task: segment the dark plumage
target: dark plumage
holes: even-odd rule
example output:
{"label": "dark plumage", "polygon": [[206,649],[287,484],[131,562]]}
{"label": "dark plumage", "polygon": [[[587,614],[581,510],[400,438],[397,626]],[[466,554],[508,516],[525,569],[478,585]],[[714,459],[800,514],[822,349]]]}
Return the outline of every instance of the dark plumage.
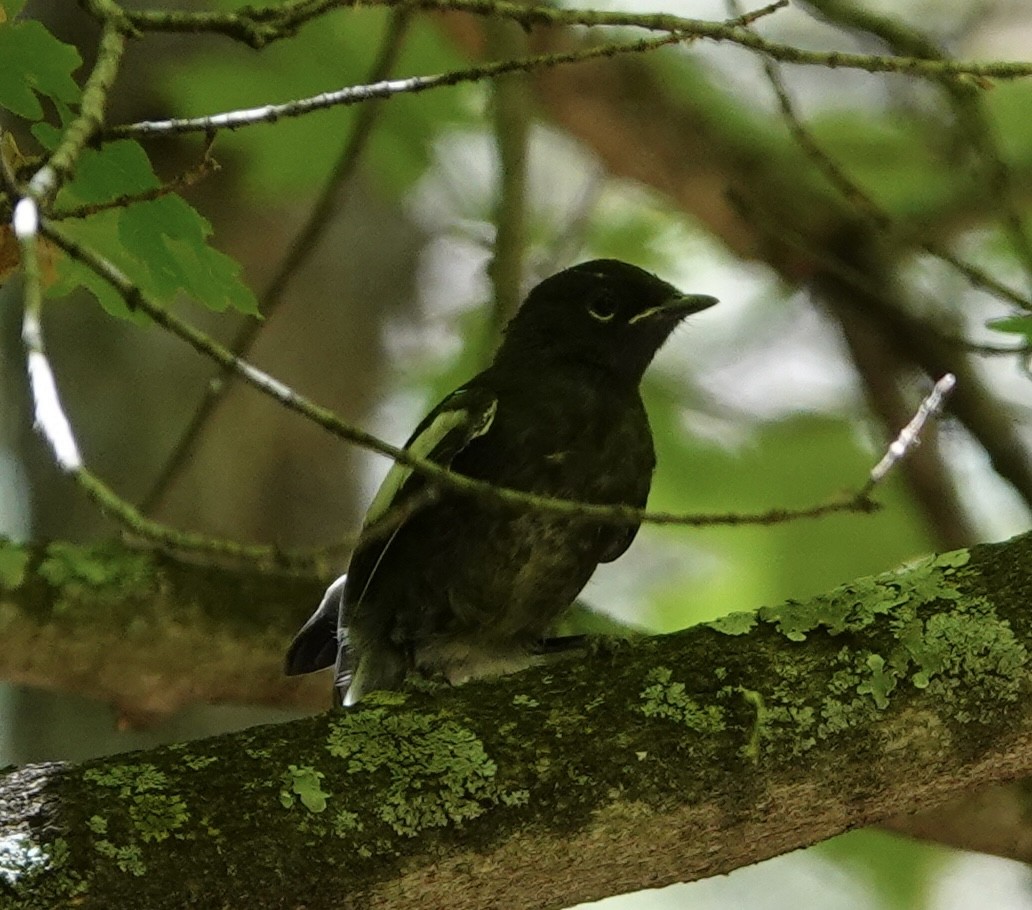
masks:
{"label": "dark plumage", "polygon": [[[675,288],[639,268],[614,260],[595,260],[561,272],[535,286],[508,327],[492,364],[436,406],[415,430],[405,447],[460,473],[506,487],[584,502],[645,506],[655,462],[651,432],[637,387],[653,356],[682,318],[717,303],[713,297],[681,295]],[[631,544],[638,527],[584,522],[540,512],[505,509],[442,490],[436,499],[414,512],[391,535],[358,544],[347,573],[330,587],[318,609],[291,644],[286,661],[287,674],[311,672],[336,661],[335,687],[340,701],[350,705],[371,689],[397,688],[411,669],[441,675],[456,684],[473,677],[506,672],[528,665],[548,627],[571,604],[599,563],[615,560]],[[389,472],[366,517],[366,527],[411,497],[427,495],[426,478],[397,463]]]}

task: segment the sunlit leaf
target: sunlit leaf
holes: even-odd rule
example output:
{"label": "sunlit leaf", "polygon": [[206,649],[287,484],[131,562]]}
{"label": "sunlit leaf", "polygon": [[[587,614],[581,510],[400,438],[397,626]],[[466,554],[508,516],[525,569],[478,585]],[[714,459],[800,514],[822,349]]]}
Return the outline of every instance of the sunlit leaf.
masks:
{"label": "sunlit leaf", "polygon": [[[177,195],[171,194],[155,199],[136,201],[68,222],[67,228],[75,237],[118,265],[144,292],[167,304],[181,290],[213,310],[220,311],[230,307],[249,314],[258,312],[254,295],[239,279],[239,265],[209,245],[211,224]],[[106,144],[98,150],[84,149],[75,177],[59,197],[62,206],[98,205],[156,189],[160,184],[143,149],[133,141],[123,140]],[[98,294],[98,282],[84,279],[83,268],[69,261],[61,288],[65,293],[76,280]],[[97,296],[106,310],[120,316],[129,315],[125,306],[107,289]]]}
{"label": "sunlit leaf", "polygon": [[82,63],[77,49],[59,41],[41,23],[34,21],[14,21],[13,17],[22,4],[8,1],[4,5],[8,20],[0,24],[0,106],[28,120],[39,120],[45,114],[38,96],[48,97],[71,103],[79,98],[79,88],[71,75]]}

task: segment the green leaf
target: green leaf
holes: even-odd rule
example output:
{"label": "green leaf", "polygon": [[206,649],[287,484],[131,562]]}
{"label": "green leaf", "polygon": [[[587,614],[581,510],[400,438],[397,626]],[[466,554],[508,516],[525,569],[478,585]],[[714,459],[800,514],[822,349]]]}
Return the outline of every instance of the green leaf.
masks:
{"label": "green leaf", "polygon": [[[121,295],[105,280],[79,261],[66,256],[58,259],[56,279],[47,289],[47,296],[57,298],[66,296],[80,286],[92,293],[106,312],[120,318],[130,318],[143,325],[148,321],[143,315],[131,313]],[[62,231],[78,243],[88,247],[109,259],[134,280],[140,270],[138,265],[128,262],[117,240],[118,213],[112,209],[81,221],[68,221],[62,224]]]}
{"label": "green leaf", "polygon": [[11,22],[10,18],[21,4],[8,1],[5,6],[9,21],[0,23],[0,96],[0,106],[28,120],[40,120],[45,114],[38,96],[45,96],[55,100],[72,103],[78,100],[80,89],[70,75],[82,64],[78,51],[72,46],[60,42],[40,23],[35,21]]}
{"label": "green leaf", "polygon": [[[166,304],[181,290],[211,309],[220,312],[230,307],[248,314],[258,314],[255,296],[240,280],[238,263],[208,245],[212,230],[209,222],[177,195],[171,194],[159,198],[131,203],[123,207],[99,212],[84,219],[66,222],[65,231],[116,264],[143,292]],[[122,140],[84,151],[73,179],[58,199],[63,207],[103,204],[123,197],[141,194],[160,186],[144,150],[134,141]],[[66,293],[78,284],[90,289],[107,312],[124,318],[130,315],[124,301],[107,283],[76,262],[64,260],[53,294]]]}
{"label": "green leaf", "polygon": [[75,177],[67,191],[81,204],[92,204],[108,202],[122,195],[142,193],[160,186],[144,150],[133,140],[119,140],[104,144],[101,149],[85,149],[77,164]]}
{"label": "green leaf", "polygon": [[43,148],[52,151],[59,143],[62,133],[61,129],[52,124],[41,121],[32,125],[31,132]]}
{"label": "green leaf", "polygon": [[1032,340],[1032,316],[1028,315],[1016,315],[1014,316],[991,320],[986,323],[987,327],[994,330],[1007,333],[1023,335],[1028,340]]}

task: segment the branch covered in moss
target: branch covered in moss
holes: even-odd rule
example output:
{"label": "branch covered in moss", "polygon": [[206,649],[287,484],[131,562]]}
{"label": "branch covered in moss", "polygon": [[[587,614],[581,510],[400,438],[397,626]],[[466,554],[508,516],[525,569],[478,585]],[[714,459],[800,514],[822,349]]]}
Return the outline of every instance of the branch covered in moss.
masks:
{"label": "branch covered in moss", "polygon": [[328,705],[326,681],[311,677],[288,679],[282,675],[283,652],[287,642],[320,598],[327,581],[286,571],[274,561],[242,571],[186,562],[158,552],[134,550],[116,542],[87,547],[59,541],[20,546],[0,538],[0,681],[78,695],[113,704],[130,723],[160,716],[197,703],[230,703],[317,708]]}
{"label": "branch covered in moss", "polygon": [[[719,874],[860,826],[905,815],[1032,772],[1032,624],[1026,607],[1032,592],[1032,538],[950,553],[901,571],[855,581],[812,600],[735,615],[673,635],[596,648],[590,655],[493,682],[373,696],[356,709],[81,765],[28,767],[0,777],[0,894],[5,908],[146,906],[152,910],[183,907],[360,907],[545,908]],[[1009,833],[989,849],[1029,843]]]}

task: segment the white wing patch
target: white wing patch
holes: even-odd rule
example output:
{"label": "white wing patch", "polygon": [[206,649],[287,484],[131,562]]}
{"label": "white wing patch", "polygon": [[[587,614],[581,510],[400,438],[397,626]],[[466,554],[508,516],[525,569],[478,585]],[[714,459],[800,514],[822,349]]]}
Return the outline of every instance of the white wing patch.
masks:
{"label": "white wing patch", "polygon": [[[451,463],[452,458],[474,439],[486,433],[492,424],[497,408],[497,399],[492,399],[479,415],[462,406],[451,409],[443,408],[430,424],[416,435],[405,448],[411,454],[432,460],[446,467]],[[412,468],[396,462],[386,476],[368,510],[364,526],[368,527],[382,518],[390,509],[403,486],[413,472]],[[394,539],[402,528],[395,528],[382,547],[366,577],[362,589],[354,600],[356,606],[362,602],[378,570]],[[461,430],[460,439],[451,446],[443,446],[450,454],[443,460],[434,458],[434,453],[438,454],[448,435]],[[454,392],[445,402],[467,394],[465,389]],[[356,671],[356,679],[362,674],[361,662]]]}
{"label": "white wing patch", "polygon": [[[443,410],[407,447],[407,451],[416,457],[429,458],[449,433],[468,424],[471,416],[469,409],[459,408],[452,410]],[[410,466],[395,462],[389,470],[368,509],[365,520],[366,527],[372,525],[385,515],[404,484],[414,471]],[[470,429],[466,442],[478,437],[487,432],[495,416],[497,405],[495,400],[485,411],[478,424]]]}

